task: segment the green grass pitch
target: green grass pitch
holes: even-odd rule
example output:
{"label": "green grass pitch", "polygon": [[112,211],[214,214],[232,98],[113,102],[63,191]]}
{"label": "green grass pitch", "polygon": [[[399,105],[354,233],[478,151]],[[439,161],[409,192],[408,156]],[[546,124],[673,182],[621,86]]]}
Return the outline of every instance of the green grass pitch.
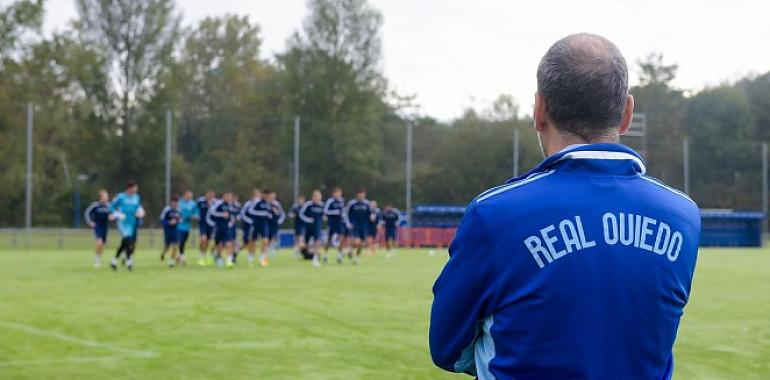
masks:
{"label": "green grass pitch", "polygon": [[[188,379],[192,378],[253,379],[411,379],[466,378],[442,373],[431,364],[426,343],[432,283],[445,261],[445,251],[439,249],[432,257],[427,250],[404,250],[391,260],[381,256],[364,259],[359,267],[332,264],[316,270],[283,250],[267,269],[239,267],[229,270],[191,266],[170,270],[159,263],[156,251],[145,247],[138,252],[136,271],[114,273],[107,267],[97,271],[91,267],[91,253],[82,249],[15,250],[2,248],[0,258],[0,379]],[[685,312],[676,346],[676,379],[770,379],[770,253],[766,250],[701,250],[691,302]]]}

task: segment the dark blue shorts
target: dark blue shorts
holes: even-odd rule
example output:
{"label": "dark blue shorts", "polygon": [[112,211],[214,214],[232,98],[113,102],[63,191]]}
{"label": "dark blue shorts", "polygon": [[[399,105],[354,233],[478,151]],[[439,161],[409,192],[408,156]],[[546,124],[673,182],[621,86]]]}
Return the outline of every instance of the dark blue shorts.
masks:
{"label": "dark blue shorts", "polygon": [[252,226],[252,232],[251,239],[258,240],[264,238],[268,238],[269,233],[268,228],[266,221],[262,220],[255,220],[255,222]]}
{"label": "dark blue shorts", "polygon": [[320,223],[315,225],[306,225],[305,236],[305,242],[307,243],[311,241],[311,239],[315,242],[319,242],[321,238],[321,227]]}
{"label": "dark blue shorts", "polygon": [[368,236],[376,238],[378,230],[378,225],[375,223],[370,223],[368,227]]}
{"label": "dark blue shorts", "polygon": [[215,228],[214,237],[216,244],[222,244],[226,243],[231,242],[234,238],[231,233],[231,228],[226,226],[219,228]]}
{"label": "dark blue shorts", "polygon": [[179,230],[178,235],[178,241],[180,245],[180,253],[184,254],[184,247],[189,237],[189,230],[184,230],[186,231]]}
{"label": "dark blue shorts", "polygon": [[300,236],[304,235],[304,223],[300,220],[295,218],[294,231],[295,236]]}
{"label": "dark blue shorts", "polygon": [[251,241],[252,229],[254,227],[250,224],[246,223],[242,223],[242,229],[243,233],[242,238],[243,244],[247,244]]}
{"label": "dark blue shorts", "polygon": [[386,227],[385,230],[385,239],[388,240],[396,240],[397,228],[393,227]]}
{"label": "dark blue shorts", "polygon": [[349,233],[349,237],[350,236],[357,239],[365,239],[369,236],[369,231],[368,224],[364,224],[366,225],[360,226],[353,225],[352,229],[350,229]]}
{"label": "dark blue shorts", "polygon": [[211,239],[214,229],[215,228],[209,225],[204,221],[199,222],[199,232],[201,237],[205,236],[207,239]]}
{"label": "dark blue shorts", "polygon": [[179,234],[177,228],[170,228],[166,227],[165,229],[164,227],[164,242],[165,246],[168,246],[173,244],[177,244],[179,239]]}
{"label": "dark blue shorts", "polygon": [[279,225],[276,223],[269,223],[268,232],[268,237],[270,240],[274,239],[278,237],[279,229]]}
{"label": "dark blue shorts", "polygon": [[95,239],[100,239],[103,241],[102,242],[106,243],[107,239],[107,235],[108,229],[107,225],[96,225],[93,229],[94,231]]}
{"label": "dark blue shorts", "polygon": [[339,217],[329,218],[328,222],[329,236],[337,235],[342,236],[346,234],[346,229],[345,225]]}

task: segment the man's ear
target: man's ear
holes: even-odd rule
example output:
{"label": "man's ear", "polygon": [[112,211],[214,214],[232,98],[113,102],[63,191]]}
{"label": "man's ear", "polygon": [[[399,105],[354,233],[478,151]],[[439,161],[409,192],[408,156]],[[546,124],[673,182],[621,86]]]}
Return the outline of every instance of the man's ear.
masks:
{"label": "man's ear", "polygon": [[625,111],[619,127],[619,135],[624,135],[628,130],[630,126],[633,117],[634,107],[634,100],[633,95],[627,95],[627,101]]}
{"label": "man's ear", "polygon": [[540,93],[535,93],[535,103],[533,113],[534,125],[535,131],[543,133],[548,123],[548,120],[545,107],[545,101]]}

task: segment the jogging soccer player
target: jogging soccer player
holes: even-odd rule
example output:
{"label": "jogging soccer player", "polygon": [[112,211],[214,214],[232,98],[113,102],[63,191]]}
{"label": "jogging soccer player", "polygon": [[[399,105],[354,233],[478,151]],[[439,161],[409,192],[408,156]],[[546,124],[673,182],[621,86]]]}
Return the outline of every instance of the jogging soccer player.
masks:
{"label": "jogging soccer player", "polygon": [[233,267],[232,254],[233,256],[233,236],[231,232],[231,228],[235,221],[235,215],[231,214],[231,209],[233,201],[233,193],[227,192],[222,195],[222,199],[215,201],[209,208],[207,216],[210,220],[214,222],[214,236],[216,251],[216,265],[221,266],[225,265],[229,268]]}
{"label": "jogging soccer player", "polygon": [[301,250],[310,250],[313,256],[313,266],[317,267],[321,265],[319,258],[321,247],[321,238],[323,222],[324,208],[322,201],[322,193],[318,190],[314,190],[312,194],[311,200],[306,202],[300,211],[299,216],[303,221],[305,228],[305,235],[302,242]]}
{"label": "jogging soccer player", "polygon": [[181,219],[181,215],[178,209],[179,198],[177,196],[173,196],[170,201],[169,205],[165,206],[160,215],[160,222],[163,227],[164,237],[164,247],[160,256],[161,261],[164,261],[166,253],[170,250],[171,252],[168,264],[170,267],[174,267],[178,262],[177,252],[179,247],[179,233],[178,226]]}
{"label": "jogging soccer player", "polygon": [[203,266],[210,264],[213,264],[213,257],[207,257],[208,246],[213,233],[215,224],[214,224],[213,220],[208,219],[208,212],[210,207],[216,200],[216,196],[214,191],[208,190],[205,195],[198,198],[197,201],[197,206],[199,214],[199,256],[198,265]]}
{"label": "jogging soccer player", "polygon": [[247,253],[250,267],[253,264],[254,248],[251,242],[251,238],[253,233],[253,228],[254,221],[247,213],[252,206],[254,202],[259,200],[261,196],[259,190],[254,190],[251,197],[242,204],[238,218],[241,222],[242,234],[242,245],[247,248]]}
{"label": "jogging soccer player", "polygon": [[98,200],[89,205],[84,214],[86,222],[94,231],[95,241],[95,248],[94,267],[97,269],[101,267],[101,261],[107,238],[108,226],[109,221],[115,220],[109,201],[109,196],[106,190],[101,190],[98,194]]}
{"label": "jogging soccer player", "polygon": [[237,261],[237,256],[241,247],[237,239],[237,233],[238,227],[237,225],[240,220],[240,214],[242,209],[241,204],[238,199],[238,196],[234,194],[233,197],[233,201],[230,203],[229,212],[232,217],[232,219],[229,225],[229,229],[228,231],[232,239],[233,244],[232,261],[235,264]]}
{"label": "jogging soccer player", "polygon": [[285,212],[281,204],[277,199],[277,194],[272,191],[266,191],[266,199],[269,205],[271,213],[268,225],[268,257],[274,256],[277,248],[280,225],[284,223],[286,216]]}
{"label": "jogging soccer player", "polygon": [[356,251],[352,258],[354,266],[358,263],[359,258],[364,245],[367,241],[369,233],[371,218],[371,210],[369,202],[366,198],[366,191],[363,189],[359,189],[356,194],[355,199],[351,200],[343,212],[343,217],[348,229],[349,238],[353,239],[353,245]]}
{"label": "jogging soccer player", "polygon": [[111,203],[113,214],[117,220],[117,226],[122,238],[114,258],[112,259],[111,266],[113,270],[117,270],[118,259],[125,253],[125,262],[129,271],[132,271],[134,262],[132,257],[136,247],[138,225],[144,216],[145,212],[141,204],[141,198],[138,192],[138,187],[137,183],[133,181],[129,181],[126,186],[125,191],[118,194]]}
{"label": "jogging soccer player", "polygon": [[183,198],[179,200],[178,207],[180,218],[177,228],[179,233],[179,263],[186,264],[185,251],[186,243],[189,237],[192,220],[199,218],[199,212],[197,202],[193,199],[193,195],[192,191],[188,190],[183,193]]}
{"label": "jogging soccer player", "polygon": [[377,201],[372,200],[370,203],[370,212],[371,210],[370,218],[368,226],[368,231],[367,244],[370,250],[369,256],[375,256],[378,245],[377,237],[378,233],[379,226],[381,221],[381,211],[377,205]]}
{"label": "jogging soccer player", "polygon": [[295,258],[301,258],[300,251],[301,241],[304,235],[304,224],[299,216],[300,211],[305,202],[305,197],[300,194],[292,206],[289,213],[289,217],[293,219],[294,223],[294,254]]}
{"label": "jogging soccer player", "polygon": [[646,175],[645,162],[639,154],[618,142],[631,123],[635,100],[628,92],[628,70],[621,52],[606,38],[584,33],[567,36],[551,46],[539,64],[533,116],[534,128],[546,159],[529,172],[478,195],[468,206],[449,249],[449,259],[435,283],[430,330],[430,348],[434,363],[448,371],[469,373],[481,379],[671,379],[674,363],[672,349],[683,310],[689,298],[700,236],[699,207],[687,196]]}
{"label": "jogging soccer player", "polygon": [[[336,245],[338,250],[337,257],[338,264],[341,264],[344,258],[343,249],[346,238],[346,229],[342,214],[345,207],[344,199],[342,196],[342,191],[340,187],[335,186],[332,191],[331,196],[326,201],[324,205],[324,215],[327,221],[328,227],[328,231],[322,259],[324,265],[328,260],[328,250],[332,245]],[[335,244],[335,239],[337,240]]]}
{"label": "jogging soccer player", "polygon": [[382,219],[384,226],[387,257],[392,257],[392,249],[396,241],[398,228],[402,220],[400,211],[390,205],[385,205],[384,210],[382,213]]}
{"label": "jogging soccer player", "polygon": [[258,189],[254,192],[259,192],[260,196],[252,204],[249,210],[246,211],[246,215],[253,220],[253,224],[249,260],[249,265],[252,265],[254,258],[254,253],[257,249],[260,253],[259,262],[263,267],[268,265],[267,252],[267,248],[269,229],[269,219],[272,214],[268,203],[264,198],[263,194]]}

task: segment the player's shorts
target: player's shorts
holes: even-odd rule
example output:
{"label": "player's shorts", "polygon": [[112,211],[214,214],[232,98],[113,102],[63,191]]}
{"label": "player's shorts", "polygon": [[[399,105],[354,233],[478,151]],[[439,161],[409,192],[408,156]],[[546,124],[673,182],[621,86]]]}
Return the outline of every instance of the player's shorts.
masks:
{"label": "player's shorts", "polygon": [[268,230],[268,237],[270,240],[274,239],[278,237],[279,229],[279,225],[276,223],[269,223]]}
{"label": "player's shorts", "polygon": [[221,228],[214,228],[214,238],[216,244],[222,244],[230,242],[234,239],[231,233],[231,228],[225,226]]}
{"label": "player's shorts", "polygon": [[320,241],[321,237],[321,224],[309,224],[305,226],[305,242],[307,243],[312,241],[316,242]]}
{"label": "player's shorts", "polygon": [[205,237],[210,240],[214,231],[214,228],[204,221],[201,221],[201,223],[199,223],[199,232],[201,237]]}
{"label": "player's shorts", "polygon": [[368,226],[368,236],[371,237],[375,238],[377,237],[378,229],[378,225],[375,223],[370,223]]}
{"label": "player's shorts", "polygon": [[356,239],[362,239],[362,240],[367,238],[369,234],[369,231],[368,224],[364,224],[366,225],[360,226],[353,225],[349,232],[349,236],[350,236]]}
{"label": "player's shorts", "polygon": [[164,231],[164,242],[165,246],[168,246],[173,244],[177,244],[179,239],[179,234],[177,229],[175,228],[165,228]]}
{"label": "player's shorts", "polygon": [[256,220],[252,227],[252,232],[251,239],[258,240],[263,238],[267,238],[269,234],[268,226],[265,221]]}
{"label": "player's shorts", "polygon": [[395,227],[386,227],[385,230],[385,239],[388,240],[396,240],[397,230],[397,228]]}
{"label": "player's shorts", "polygon": [[178,235],[178,241],[180,245],[180,254],[184,254],[184,248],[187,241],[189,237],[189,230],[179,230]]}
{"label": "player's shorts", "polygon": [[231,241],[235,241],[237,237],[237,226],[229,226],[228,229],[229,240]]}
{"label": "player's shorts", "polygon": [[328,223],[328,233],[330,237],[334,235],[343,236],[346,234],[347,230],[345,225],[340,218],[329,218]]}
{"label": "player's shorts", "polygon": [[103,243],[106,243],[107,239],[107,235],[108,229],[107,225],[96,225],[93,229],[94,231],[95,239],[98,240],[100,239]]}
{"label": "player's shorts", "polygon": [[249,244],[251,240],[252,234],[252,230],[253,226],[250,224],[246,223],[242,223],[242,232],[243,230],[242,240],[244,245]]}
{"label": "player's shorts", "polygon": [[297,218],[296,220],[295,218],[294,229],[294,235],[297,236],[303,236],[305,228],[304,227],[305,224],[300,220]]}

